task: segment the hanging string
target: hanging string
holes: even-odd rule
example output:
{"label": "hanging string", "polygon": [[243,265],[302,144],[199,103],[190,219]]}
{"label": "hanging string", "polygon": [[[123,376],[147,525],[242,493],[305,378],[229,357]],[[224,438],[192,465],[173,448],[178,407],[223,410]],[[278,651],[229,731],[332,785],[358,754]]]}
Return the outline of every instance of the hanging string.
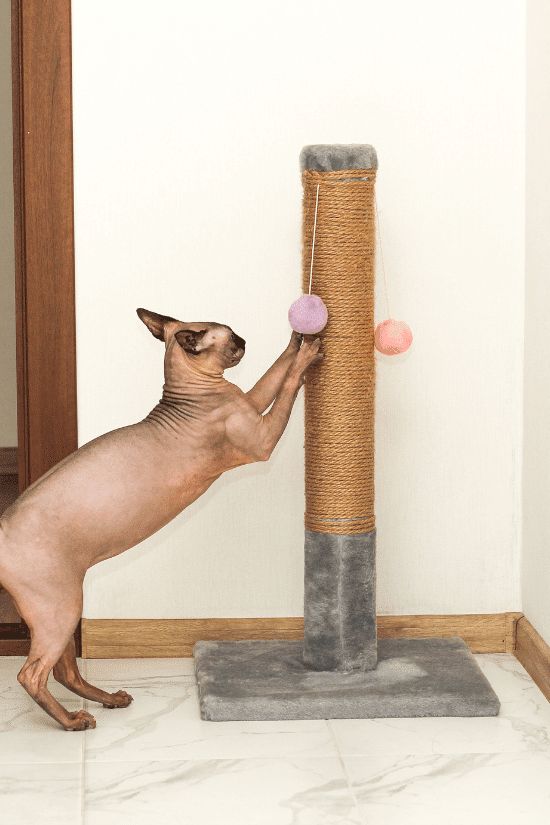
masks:
{"label": "hanging string", "polygon": [[387,283],[384,262],[382,246],[380,226],[379,216],[376,197],[376,192],[374,195],[374,203],[376,215],[376,223],[378,236],[378,240],[383,271],[387,304],[388,308],[388,318],[391,318],[391,313],[390,313],[388,296]]}
{"label": "hanging string", "polygon": [[311,294],[312,279],[313,265],[313,261],[315,241],[316,226],[317,220],[318,207],[319,189],[320,185],[318,183],[317,187],[316,200],[315,213],[313,235],[312,243],[311,262],[310,274],[309,289],[309,294]]}
{"label": "hanging string", "polygon": [[[388,295],[387,282],[381,236],[379,214],[376,196],[376,192],[374,192],[374,204],[376,216],[376,230],[378,237],[378,241],[384,279],[387,306],[388,308],[388,318],[391,318]],[[313,266],[314,253],[318,207],[319,191],[320,185],[317,184],[316,200],[313,232],[311,258],[310,272],[309,289],[308,294],[311,294]]]}
{"label": "hanging string", "polygon": [[[374,346],[381,354],[394,355],[406,352],[412,343],[413,337],[409,326],[403,321],[397,321],[391,317],[387,280],[381,235],[380,219],[376,195],[372,186],[371,193],[373,208],[369,209],[363,229],[368,229],[368,234],[375,241],[368,244],[368,254],[373,272],[378,243],[383,274],[388,318],[377,325],[374,334]],[[319,199],[320,183],[317,184],[313,231],[311,249],[310,273],[308,294],[304,294],[289,308],[289,320],[293,329],[300,334],[303,343],[305,334],[316,334],[326,326],[328,317],[327,308],[319,296],[312,295],[312,281]],[[353,180],[349,177],[350,171],[322,173],[328,180]],[[319,180],[322,174],[306,170],[303,174],[304,184]],[[344,223],[345,205],[340,204],[335,212]],[[362,176],[368,170],[361,170],[361,180],[370,180],[374,182],[375,174]],[[325,256],[323,260],[323,276],[328,265]],[[356,279],[357,273],[350,270],[349,276]],[[346,193],[338,192],[340,196]],[[316,301],[321,306],[315,306]],[[308,197],[308,210],[310,201]]]}

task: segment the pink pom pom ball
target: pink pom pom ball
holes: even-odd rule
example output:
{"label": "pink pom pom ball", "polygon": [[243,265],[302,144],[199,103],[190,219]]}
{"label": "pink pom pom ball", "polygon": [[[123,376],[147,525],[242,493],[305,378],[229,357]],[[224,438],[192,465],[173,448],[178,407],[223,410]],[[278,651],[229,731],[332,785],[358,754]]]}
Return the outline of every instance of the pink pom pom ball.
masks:
{"label": "pink pom pom ball", "polygon": [[397,321],[393,319],[388,319],[378,324],[375,331],[375,346],[378,351],[386,355],[394,355],[404,353],[410,346],[413,339],[412,333],[408,325],[403,321]]}
{"label": "pink pom pom ball", "polygon": [[304,294],[291,305],[288,315],[290,324],[293,330],[302,334],[312,334],[320,332],[326,325],[328,318],[328,312],[326,307],[321,298],[316,295],[310,294]]}

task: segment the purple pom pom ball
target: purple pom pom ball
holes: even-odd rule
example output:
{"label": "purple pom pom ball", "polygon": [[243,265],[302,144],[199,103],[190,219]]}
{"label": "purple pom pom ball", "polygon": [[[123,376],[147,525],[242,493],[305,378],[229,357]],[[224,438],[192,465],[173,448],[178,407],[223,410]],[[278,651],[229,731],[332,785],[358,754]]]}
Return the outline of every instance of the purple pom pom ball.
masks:
{"label": "purple pom pom ball", "polygon": [[326,325],[328,318],[328,312],[326,307],[321,298],[316,295],[310,294],[304,294],[290,306],[288,315],[290,324],[293,330],[302,334],[312,334],[320,332]]}

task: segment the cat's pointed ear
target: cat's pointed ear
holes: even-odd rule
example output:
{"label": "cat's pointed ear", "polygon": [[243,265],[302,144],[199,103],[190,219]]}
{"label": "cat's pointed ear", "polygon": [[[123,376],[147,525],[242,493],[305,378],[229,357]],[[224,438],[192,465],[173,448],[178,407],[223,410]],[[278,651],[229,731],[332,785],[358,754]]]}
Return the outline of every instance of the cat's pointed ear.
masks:
{"label": "cat's pointed ear", "polygon": [[174,322],[179,323],[177,320],[169,316],[165,316],[139,307],[136,311],[139,317],[147,327],[154,337],[155,337],[162,341],[165,341],[164,332],[165,324],[168,322]]}
{"label": "cat's pointed ear", "polygon": [[202,340],[207,330],[205,329],[198,331],[187,329],[176,332],[175,337],[179,344],[185,351],[196,354],[202,351],[205,347]]}

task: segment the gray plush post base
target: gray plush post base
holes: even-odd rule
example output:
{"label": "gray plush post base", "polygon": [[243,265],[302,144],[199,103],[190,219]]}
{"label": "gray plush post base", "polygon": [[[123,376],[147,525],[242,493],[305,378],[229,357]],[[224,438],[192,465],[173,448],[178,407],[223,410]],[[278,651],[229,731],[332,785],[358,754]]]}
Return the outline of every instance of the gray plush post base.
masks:
{"label": "gray plush post base", "polygon": [[377,662],[377,639],[375,601],[375,547],[376,529],[358,534],[334,534],[305,530],[304,619],[303,661],[307,666],[320,671],[365,671],[375,669]]}
{"label": "gray plush post base", "polygon": [[369,672],[313,672],[302,665],[302,641],[275,641],[199,642],[194,645],[195,670],[198,683],[201,719],[209,721],[416,717],[431,716],[497,716],[501,704],[465,643],[459,637],[449,638],[403,639],[378,639],[378,668]]}

